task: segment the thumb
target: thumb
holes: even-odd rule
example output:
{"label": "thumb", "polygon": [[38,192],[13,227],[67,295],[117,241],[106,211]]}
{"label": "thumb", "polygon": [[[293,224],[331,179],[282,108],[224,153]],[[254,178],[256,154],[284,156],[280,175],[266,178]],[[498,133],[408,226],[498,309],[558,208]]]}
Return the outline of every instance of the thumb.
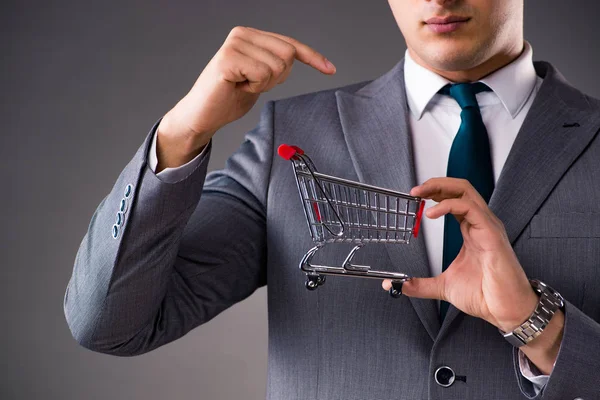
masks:
{"label": "thumb", "polygon": [[[412,278],[402,284],[402,294],[411,297],[430,299],[446,300],[444,294],[443,274],[436,277],[424,278]],[[391,286],[391,280],[383,280],[382,287],[388,291]]]}

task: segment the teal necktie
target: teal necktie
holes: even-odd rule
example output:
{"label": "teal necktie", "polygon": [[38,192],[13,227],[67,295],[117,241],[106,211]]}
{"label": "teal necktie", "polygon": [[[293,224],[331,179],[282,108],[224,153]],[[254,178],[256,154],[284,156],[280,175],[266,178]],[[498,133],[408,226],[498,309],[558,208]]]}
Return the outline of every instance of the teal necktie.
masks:
{"label": "teal necktie", "polygon": [[[449,95],[457,101],[461,108],[461,125],[453,141],[448,159],[447,176],[451,177],[467,179],[485,200],[488,203],[494,188],[494,179],[490,151],[489,141],[487,133],[476,98],[476,93],[491,90],[488,86],[480,82],[468,83],[449,84],[442,88],[439,93]],[[442,271],[446,270],[456,257],[462,247],[463,241],[459,223],[453,215],[449,214],[445,216]],[[440,315],[442,322],[450,304],[442,300],[440,308]]]}

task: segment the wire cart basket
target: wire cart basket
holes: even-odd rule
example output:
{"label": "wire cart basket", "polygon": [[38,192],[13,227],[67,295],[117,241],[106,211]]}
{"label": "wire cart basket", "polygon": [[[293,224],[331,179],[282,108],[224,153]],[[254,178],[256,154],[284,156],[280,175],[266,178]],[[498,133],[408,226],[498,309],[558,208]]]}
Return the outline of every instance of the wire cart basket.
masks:
{"label": "wire cart basket", "polygon": [[[311,236],[316,245],[306,252],[298,266],[308,276],[305,285],[307,289],[314,290],[325,283],[325,275],[335,275],[392,280],[391,297],[401,296],[402,283],[410,279],[407,274],[374,270],[370,266],[353,264],[352,260],[360,248],[371,243],[396,243],[409,244],[412,237],[417,237],[425,203],[422,199],[407,194],[324,174],[318,172],[311,159],[299,147],[282,144],[277,151],[282,158],[292,161],[297,185]],[[340,266],[317,265],[310,263],[318,250],[330,243],[346,243],[355,245]]]}

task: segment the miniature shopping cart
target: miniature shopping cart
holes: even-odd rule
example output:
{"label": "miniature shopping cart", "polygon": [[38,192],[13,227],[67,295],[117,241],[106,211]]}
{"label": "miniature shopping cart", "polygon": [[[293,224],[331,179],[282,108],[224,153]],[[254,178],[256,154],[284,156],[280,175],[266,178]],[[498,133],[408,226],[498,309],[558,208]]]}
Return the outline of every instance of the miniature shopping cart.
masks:
{"label": "miniature shopping cart", "polygon": [[[402,283],[411,278],[406,274],[374,270],[369,266],[352,264],[352,260],[360,248],[370,243],[397,243],[408,244],[413,236],[417,238],[425,201],[420,198],[403,193],[319,173],[310,158],[299,147],[282,144],[278,149],[279,156],[292,161],[298,189],[312,239],[317,244],[305,254],[300,263],[300,269],[307,275],[306,288],[312,291],[324,284],[326,275],[339,275],[392,280],[391,296],[396,297],[401,295]],[[328,266],[311,264],[312,259],[320,248],[330,243],[347,243],[355,245],[340,266]]]}

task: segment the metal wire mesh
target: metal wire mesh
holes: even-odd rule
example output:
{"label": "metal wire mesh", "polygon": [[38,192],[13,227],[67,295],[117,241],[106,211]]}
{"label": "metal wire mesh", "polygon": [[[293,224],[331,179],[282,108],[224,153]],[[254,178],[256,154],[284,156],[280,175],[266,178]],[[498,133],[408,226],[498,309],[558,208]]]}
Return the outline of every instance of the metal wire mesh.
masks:
{"label": "metal wire mesh", "polygon": [[421,201],[417,198],[401,193],[316,172],[312,163],[306,156],[293,161],[299,190],[313,241],[321,243],[409,243]]}

